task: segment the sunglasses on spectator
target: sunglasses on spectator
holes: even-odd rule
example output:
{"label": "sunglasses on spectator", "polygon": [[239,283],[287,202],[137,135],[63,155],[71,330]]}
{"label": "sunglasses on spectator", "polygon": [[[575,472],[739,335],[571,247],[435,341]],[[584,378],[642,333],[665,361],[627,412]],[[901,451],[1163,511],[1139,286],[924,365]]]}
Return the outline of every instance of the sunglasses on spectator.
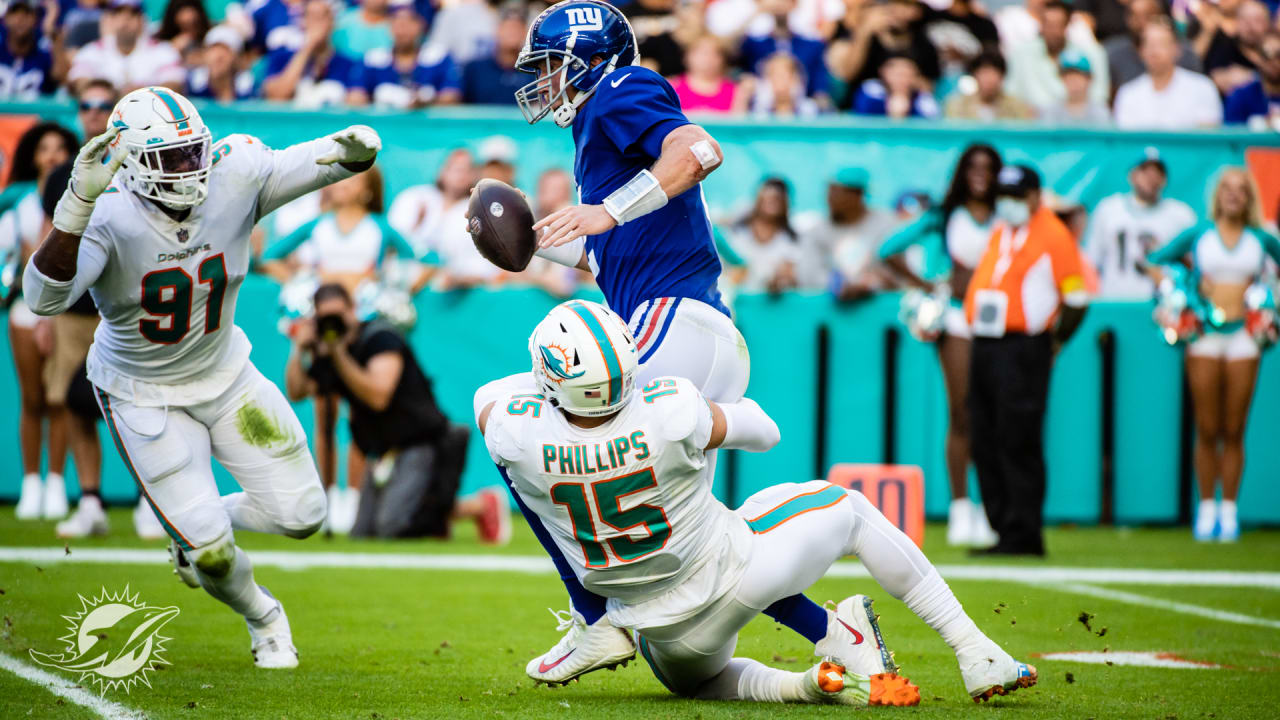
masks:
{"label": "sunglasses on spectator", "polygon": [[110,101],[79,101],[78,108],[80,112],[96,111],[109,112],[113,106]]}

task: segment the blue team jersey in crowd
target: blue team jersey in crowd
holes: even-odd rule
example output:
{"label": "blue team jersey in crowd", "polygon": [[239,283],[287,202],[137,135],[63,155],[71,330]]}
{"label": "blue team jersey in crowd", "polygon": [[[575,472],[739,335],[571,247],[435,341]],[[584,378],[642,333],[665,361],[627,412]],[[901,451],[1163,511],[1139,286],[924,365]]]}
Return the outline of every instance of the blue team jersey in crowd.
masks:
{"label": "blue team jersey in crowd", "polygon": [[287,47],[296,47],[301,42],[303,35],[300,27],[302,11],[304,3],[286,3],[281,0],[252,0],[245,6],[253,22],[254,32],[249,41],[249,47],[268,52]]}
{"label": "blue team jersey in crowd", "polygon": [[[716,286],[721,269],[700,187],[696,186],[670,200],[665,207],[602,234],[587,237],[586,248],[595,278],[610,308],[627,321],[642,302],[659,297],[685,297],[705,302],[729,315]],[[669,132],[690,122],[681,111],[679,101],[670,84],[658,74],[642,66],[627,66],[606,75],[591,98],[580,108],[572,126],[576,150],[574,174],[583,204],[598,204],[644,169],[650,168],[661,153],[662,142]]]}
{"label": "blue team jersey in crowd", "polygon": [[0,41],[0,99],[31,100],[42,94],[51,94],[57,89],[52,77],[52,58],[42,42],[37,42],[29,54],[20,58],[12,55],[5,42]]}
{"label": "blue team jersey in crowd", "polygon": [[[429,45],[423,47],[419,53],[414,67],[409,73],[403,73],[395,67],[392,52],[388,49],[377,49],[367,52],[364,57],[359,85],[363,87],[375,104],[402,107],[408,107],[413,99],[431,103],[443,90],[461,91],[461,76],[457,67],[444,48]],[[379,92],[379,86],[385,86],[383,91]]]}
{"label": "blue team jersey in crowd", "polygon": [[[334,52],[330,58],[321,76],[315,79],[319,82],[326,81],[332,81],[340,83],[347,88],[357,88],[362,75],[362,65],[349,57],[338,52]],[[280,48],[269,53],[266,58],[266,77],[270,78],[283,71],[297,51],[289,48]],[[314,62],[308,64],[304,74],[304,78],[312,76]]]}

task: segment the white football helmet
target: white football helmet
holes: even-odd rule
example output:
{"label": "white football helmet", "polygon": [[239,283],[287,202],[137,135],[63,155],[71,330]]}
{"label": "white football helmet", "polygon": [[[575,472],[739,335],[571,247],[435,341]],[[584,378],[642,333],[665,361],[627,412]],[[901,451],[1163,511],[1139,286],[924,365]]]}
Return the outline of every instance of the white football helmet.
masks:
{"label": "white football helmet", "polygon": [[571,414],[582,416],[604,416],[620,410],[631,396],[638,359],[635,342],[625,323],[617,314],[597,303],[572,299],[557,306],[536,327],[529,341],[534,376],[541,390],[554,405]]}
{"label": "white football helmet", "polygon": [[126,187],[137,195],[154,200],[172,209],[179,210],[194,207],[205,200],[208,190],[208,179],[212,166],[210,154],[211,133],[190,101],[181,95],[164,87],[147,87],[128,93],[117,104],[111,115],[111,122],[122,129],[112,147],[127,153],[122,166]]}

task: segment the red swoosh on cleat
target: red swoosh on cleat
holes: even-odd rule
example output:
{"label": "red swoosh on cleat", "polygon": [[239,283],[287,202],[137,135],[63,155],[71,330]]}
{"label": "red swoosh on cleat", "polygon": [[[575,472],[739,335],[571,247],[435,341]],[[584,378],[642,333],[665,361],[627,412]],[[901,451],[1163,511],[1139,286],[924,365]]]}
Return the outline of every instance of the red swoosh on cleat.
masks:
{"label": "red swoosh on cleat", "polygon": [[550,664],[540,661],[538,669],[539,673],[544,673],[556,667],[576,651],[575,649],[566,654],[554,662]]}
{"label": "red swoosh on cleat", "polygon": [[837,617],[838,622],[854,635],[855,639],[854,645],[861,644],[864,640],[863,635],[858,631]]}

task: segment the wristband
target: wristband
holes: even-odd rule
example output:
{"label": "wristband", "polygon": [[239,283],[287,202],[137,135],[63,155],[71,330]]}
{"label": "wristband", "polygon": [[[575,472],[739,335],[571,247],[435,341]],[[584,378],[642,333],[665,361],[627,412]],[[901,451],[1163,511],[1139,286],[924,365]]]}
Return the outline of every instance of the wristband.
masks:
{"label": "wristband", "polygon": [[604,199],[603,205],[607,212],[621,225],[664,207],[668,202],[668,198],[661,188],[659,181],[648,169],[642,171],[625,184]]}
{"label": "wristband", "polygon": [[94,203],[86,201],[74,192],[70,182],[55,208],[51,224],[60,231],[77,236],[82,236],[87,226],[94,207]]}

